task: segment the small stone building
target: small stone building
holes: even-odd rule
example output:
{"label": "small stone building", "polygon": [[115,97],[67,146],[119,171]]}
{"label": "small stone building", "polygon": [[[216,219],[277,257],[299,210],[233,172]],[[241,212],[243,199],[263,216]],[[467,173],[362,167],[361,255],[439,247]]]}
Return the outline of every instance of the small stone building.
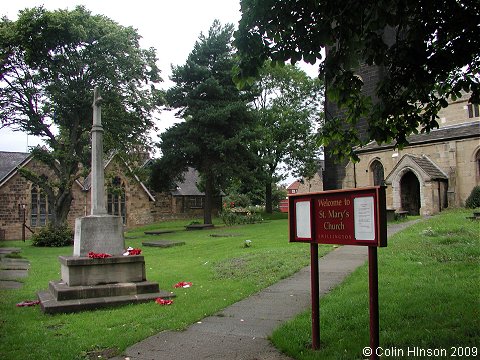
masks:
{"label": "small stone building", "polygon": [[[125,175],[131,172],[126,164],[116,155],[105,162],[106,204],[108,213],[121,216],[126,227],[130,228],[168,219],[195,217],[203,215],[204,194],[195,186],[198,181],[198,174],[193,168],[186,172],[184,182],[177,185],[177,190],[170,193],[161,193],[157,194],[149,189],[139,178],[133,175]],[[23,216],[25,216],[26,225],[34,231],[48,223],[51,212],[46,196],[38,188],[21,176],[18,169],[24,167],[29,169],[39,174],[44,174],[50,178],[55,176],[51,170],[41,163],[37,161],[28,153],[0,151],[0,240],[22,239],[22,232]],[[68,218],[68,223],[73,227],[76,218],[90,214],[90,177],[83,180],[77,180],[72,189],[73,199]],[[26,236],[30,237],[30,232],[26,230]]]}
{"label": "small stone building", "polygon": [[307,193],[318,192],[323,191],[323,180],[324,164],[324,160],[319,160],[318,164],[317,171],[311,178],[303,178],[299,181],[300,183],[298,189],[298,193]]}

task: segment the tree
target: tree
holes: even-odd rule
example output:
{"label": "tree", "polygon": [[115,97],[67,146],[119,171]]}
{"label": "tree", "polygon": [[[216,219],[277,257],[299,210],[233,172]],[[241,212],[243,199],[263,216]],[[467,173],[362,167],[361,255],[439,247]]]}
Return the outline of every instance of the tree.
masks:
{"label": "tree", "polygon": [[52,214],[52,225],[65,223],[72,200],[72,185],[79,176],[81,166],[89,168],[89,134],[92,124],[93,87],[97,85],[102,89],[103,106],[102,104],[105,150],[126,149],[133,144],[145,144],[147,130],[153,126],[150,114],[157,106],[161,98],[153,84],[161,82],[154,49],[140,49],[138,32],[130,27],[124,27],[101,15],[93,15],[83,7],[78,7],[71,11],[65,10],[48,11],[40,7],[21,11],[17,21],[13,22],[4,17],[0,23],[0,117],[1,125],[43,138],[47,146],[33,149],[32,154],[37,160],[47,165],[55,175],[55,179],[24,170],[24,176],[42,189],[47,195]]}
{"label": "tree", "polygon": [[[337,148],[339,155],[348,155],[354,158],[353,147],[374,139],[379,143],[395,141],[400,148],[407,144],[406,137],[419,128],[427,132],[438,126],[437,114],[441,107],[447,106],[447,100],[459,97],[461,91],[471,92],[470,101],[478,104],[480,99],[480,29],[479,25],[480,3],[476,0],[448,0],[440,2],[431,0],[345,1],[321,0],[317,1],[299,0],[276,1],[272,0],[241,0],[242,15],[235,41],[241,60],[236,71],[236,80],[240,85],[252,81],[252,77],[257,75],[264,61],[269,58],[274,62],[283,62],[289,60],[293,63],[302,60],[311,63],[323,59],[322,48],[328,48],[328,54],[320,69],[326,81],[328,98],[337,103],[343,111],[342,118],[327,122],[322,130],[322,138],[325,144],[333,141],[342,145]],[[385,75],[374,92],[380,101],[376,102],[361,93],[363,81],[355,76],[355,71],[363,64],[381,66]],[[368,120],[368,138],[362,141],[353,127],[361,117]],[[340,120],[352,126],[340,126]]]}
{"label": "tree", "polygon": [[233,176],[248,155],[246,137],[251,119],[246,105],[248,100],[243,93],[238,90],[232,80],[231,71],[234,63],[233,59],[234,53],[231,43],[233,32],[233,25],[222,25],[216,20],[209,30],[208,36],[201,34],[184,65],[173,67],[171,80],[176,84],[166,92],[166,99],[170,107],[178,110],[176,116],[185,120],[175,125],[162,134],[159,146],[163,156],[152,168],[152,182],[156,190],[167,190],[188,166],[195,168],[200,174],[205,195],[204,218],[205,224],[212,224],[212,202],[214,194],[218,192],[225,180]]}
{"label": "tree", "polygon": [[292,172],[294,176],[302,176],[311,177],[316,171],[319,154],[315,131],[320,124],[323,93],[320,81],[311,79],[301,70],[291,65],[273,67],[268,63],[260,71],[258,81],[254,84],[259,93],[253,103],[256,116],[256,136],[251,148],[259,155],[265,193],[265,206],[267,214],[272,212],[272,184],[276,183],[281,177],[278,173],[279,168],[282,164],[285,170]]}

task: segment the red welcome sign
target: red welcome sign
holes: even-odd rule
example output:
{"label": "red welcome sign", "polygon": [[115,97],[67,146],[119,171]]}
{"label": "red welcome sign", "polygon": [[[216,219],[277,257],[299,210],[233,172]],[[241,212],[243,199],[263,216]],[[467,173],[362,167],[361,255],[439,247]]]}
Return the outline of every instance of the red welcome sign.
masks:
{"label": "red welcome sign", "polygon": [[385,187],[377,186],[365,188],[348,189],[302,194],[289,195],[289,233],[291,242],[303,242],[325,244],[358,245],[383,247],[387,244],[386,223],[386,210]]}

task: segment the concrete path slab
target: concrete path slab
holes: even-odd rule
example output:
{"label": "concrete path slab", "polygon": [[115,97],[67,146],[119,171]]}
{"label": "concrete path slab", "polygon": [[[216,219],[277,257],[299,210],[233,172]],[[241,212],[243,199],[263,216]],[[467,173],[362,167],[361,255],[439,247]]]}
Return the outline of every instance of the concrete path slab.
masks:
{"label": "concrete path slab", "polygon": [[[150,337],[128,348],[123,356],[114,357],[114,360],[149,360],[153,359],[186,360],[210,359],[275,360],[285,360],[290,359],[273,347],[268,339],[274,330],[284,322],[310,307],[310,267],[306,267],[287,279],[282,280],[258,293],[230,306],[213,316],[208,317],[180,332],[166,331]],[[346,276],[366,262],[369,248],[361,246],[343,246],[332,251],[319,260],[320,280],[320,294],[324,295],[344,280]],[[409,226],[413,223],[411,222],[388,226],[388,236]]]}

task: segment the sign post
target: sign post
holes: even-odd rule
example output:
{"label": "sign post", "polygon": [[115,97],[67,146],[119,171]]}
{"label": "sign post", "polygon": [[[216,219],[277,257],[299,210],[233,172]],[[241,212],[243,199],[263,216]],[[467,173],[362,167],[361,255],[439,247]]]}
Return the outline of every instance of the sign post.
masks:
{"label": "sign post", "polygon": [[318,349],[320,341],[319,316],[319,295],[318,244],[330,244],[368,246],[370,315],[370,346],[372,350],[371,359],[377,359],[376,350],[379,345],[378,277],[377,247],[387,247],[386,208],[385,186],[375,186],[375,187],[348,189],[301,194],[289,195],[289,238],[291,242],[301,242],[310,243],[311,253],[311,281],[312,303],[312,349]]}
{"label": "sign post", "polygon": [[372,349],[371,359],[378,359],[376,352],[379,346],[379,315],[378,292],[378,271],[377,252],[377,248],[373,246],[369,246],[368,250],[369,272],[369,302],[370,324],[370,349]]}
{"label": "sign post", "polygon": [[311,253],[311,292],[312,314],[312,347],[315,351],[320,348],[320,331],[319,296],[319,277],[318,254],[318,244],[314,243],[310,243]]}

